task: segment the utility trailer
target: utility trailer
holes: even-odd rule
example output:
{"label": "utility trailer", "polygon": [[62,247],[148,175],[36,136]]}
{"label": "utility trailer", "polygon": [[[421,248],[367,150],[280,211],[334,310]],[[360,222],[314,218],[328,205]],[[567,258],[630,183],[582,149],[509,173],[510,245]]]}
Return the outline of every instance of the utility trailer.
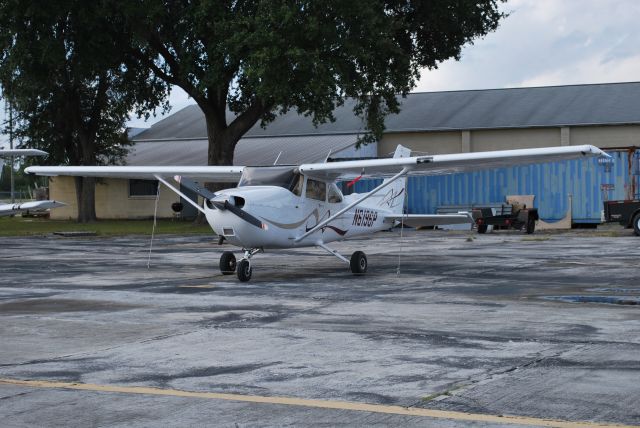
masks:
{"label": "utility trailer", "polygon": [[528,234],[534,233],[535,227],[535,223],[539,218],[538,212],[536,208],[527,208],[524,205],[521,209],[517,204],[501,204],[501,207],[474,207],[472,214],[476,224],[478,233],[486,233],[488,226],[493,226],[494,229],[514,229],[523,230]]}
{"label": "utility trailer", "polygon": [[636,236],[640,236],[640,199],[636,199],[632,200],[604,201],[604,218],[606,222],[617,222],[627,228],[633,228]]}

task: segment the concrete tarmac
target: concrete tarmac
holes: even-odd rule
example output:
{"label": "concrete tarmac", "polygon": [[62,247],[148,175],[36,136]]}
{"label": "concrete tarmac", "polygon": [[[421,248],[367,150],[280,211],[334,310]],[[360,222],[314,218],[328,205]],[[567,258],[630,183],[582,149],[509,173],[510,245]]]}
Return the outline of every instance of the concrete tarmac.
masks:
{"label": "concrete tarmac", "polygon": [[344,256],[361,249],[368,254],[369,272],[361,277],[352,276],[347,265],[320,249],[283,250],[257,254],[253,259],[253,278],[248,284],[218,273],[218,257],[229,246],[217,246],[214,236],[161,236],[154,241],[148,270],[149,237],[89,238],[34,237],[2,239],[0,250],[0,425],[4,427],[41,426],[421,426],[551,426],[640,425],[640,239],[629,233],[577,231],[528,235],[507,231],[479,235],[468,232],[423,231],[382,232],[373,237],[333,244]]}

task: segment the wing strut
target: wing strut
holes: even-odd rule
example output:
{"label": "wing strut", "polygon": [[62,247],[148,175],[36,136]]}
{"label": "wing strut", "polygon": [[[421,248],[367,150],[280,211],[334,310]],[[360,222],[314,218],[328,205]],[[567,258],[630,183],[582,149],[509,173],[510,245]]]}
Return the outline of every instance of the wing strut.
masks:
{"label": "wing strut", "polygon": [[157,180],[161,182],[170,189],[176,193],[180,196],[187,202],[193,206],[198,210],[204,214],[206,214],[206,213],[202,207],[201,207],[178,189],[165,180],[160,176],[156,174],[154,174],[154,176]]}
{"label": "wing strut", "polygon": [[323,221],[319,223],[314,227],[302,235],[294,239],[294,242],[298,242],[310,235],[338,217],[350,209],[359,204],[387,186],[408,173],[411,169],[404,167],[402,171],[395,175],[391,178],[369,192],[359,199],[349,204],[345,207]]}

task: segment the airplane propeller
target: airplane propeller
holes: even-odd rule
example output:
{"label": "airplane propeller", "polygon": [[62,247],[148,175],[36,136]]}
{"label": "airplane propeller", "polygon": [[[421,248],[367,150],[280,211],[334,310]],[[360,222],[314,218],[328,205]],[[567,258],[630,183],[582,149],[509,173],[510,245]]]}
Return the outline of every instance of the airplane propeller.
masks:
{"label": "airplane propeller", "polygon": [[262,229],[266,229],[267,226],[257,218],[226,200],[215,200],[215,198],[219,196],[187,177],[175,176],[174,178],[177,182],[206,199],[209,200],[214,207],[222,211],[227,210],[231,212],[242,219],[255,226]]}
{"label": "airplane propeller", "polygon": [[262,229],[266,229],[266,225],[254,216],[248,213],[242,209],[232,204],[227,200],[221,201],[217,201],[211,200],[211,203],[217,208],[221,210],[227,210],[251,224],[257,227]]}

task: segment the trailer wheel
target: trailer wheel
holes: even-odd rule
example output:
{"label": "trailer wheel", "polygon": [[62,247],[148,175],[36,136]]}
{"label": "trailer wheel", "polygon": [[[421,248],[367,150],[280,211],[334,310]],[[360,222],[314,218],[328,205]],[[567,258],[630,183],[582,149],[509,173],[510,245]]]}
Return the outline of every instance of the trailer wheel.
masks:
{"label": "trailer wheel", "polygon": [[634,232],[636,236],[640,236],[640,212],[637,212],[633,218],[633,224]]}
{"label": "trailer wheel", "polygon": [[486,224],[482,224],[477,226],[477,230],[479,234],[483,234],[487,232],[488,226]]}
{"label": "trailer wheel", "polygon": [[529,234],[533,234],[535,229],[535,219],[531,216],[529,216],[527,220],[526,227],[526,233]]}

